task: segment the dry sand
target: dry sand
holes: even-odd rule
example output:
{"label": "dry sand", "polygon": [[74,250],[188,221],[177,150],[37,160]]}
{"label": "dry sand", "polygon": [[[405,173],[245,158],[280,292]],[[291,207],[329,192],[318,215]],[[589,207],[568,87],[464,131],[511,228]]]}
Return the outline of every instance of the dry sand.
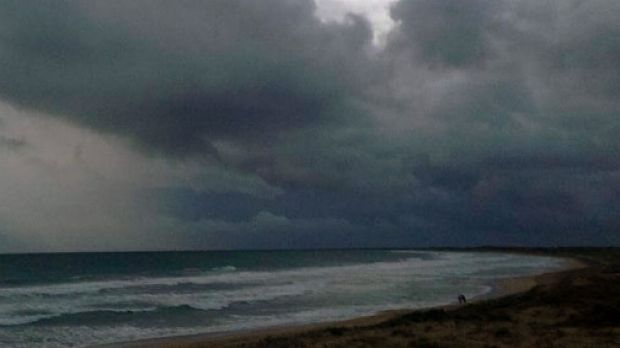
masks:
{"label": "dry sand", "polygon": [[344,321],[289,327],[280,327],[234,334],[227,333],[178,337],[139,341],[109,346],[117,348],[154,347],[160,348],[243,347],[419,347],[620,347],[620,252],[616,249],[595,249],[556,250],[533,250],[526,252],[571,258],[570,269],[532,277],[519,277],[498,282],[491,294],[474,299],[466,306],[453,305],[424,310],[402,310],[381,312],[376,315]]}

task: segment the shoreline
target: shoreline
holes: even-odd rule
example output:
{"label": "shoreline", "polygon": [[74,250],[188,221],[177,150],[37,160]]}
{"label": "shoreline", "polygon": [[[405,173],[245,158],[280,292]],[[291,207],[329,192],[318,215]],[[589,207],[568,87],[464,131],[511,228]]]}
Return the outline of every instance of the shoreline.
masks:
{"label": "shoreline", "polygon": [[[443,305],[411,309],[406,308],[385,310],[370,314],[347,319],[331,321],[281,325],[251,329],[246,329],[195,334],[141,339],[133,341],[121,342],[89,346],[91,348],[141,348],[145,347],[170,348],[213,346],[230,346],[243,345],[249,342],[255,342],[267,339],[273,336],[293,336],[320,330],[328,330],[335,328],[351,328],[372,326],[397,319],[402,316],[436,310],[453,311],[466,306],[453,303]],[[588,267],[587,261],[571,256],[544,255],[563,259],[567,264],[560,269],[539,274],[498,279],[491,285],[491,290],[487,293],[475,296],[468,300],[468,304],[472,305],[500,299],[524,293],[539,285],[552,283],[558,279],[561,274]],[[540,256],[542,254],[524,252],[525,254]]]}
{"label": "shoreline", "polygon": [[490,300],[491,299],[498,299],[504,297],[526,292],[538,285],[545,284],[555,281],[558,275],[570,271],[588,267],[588,264],[582,260],[570,257],[557,257],[562,259],[567,263],[565,267],[554,271],[527,276],[510,277],[503,279],[498,279],[489,293],[474,297],[471,302]]}

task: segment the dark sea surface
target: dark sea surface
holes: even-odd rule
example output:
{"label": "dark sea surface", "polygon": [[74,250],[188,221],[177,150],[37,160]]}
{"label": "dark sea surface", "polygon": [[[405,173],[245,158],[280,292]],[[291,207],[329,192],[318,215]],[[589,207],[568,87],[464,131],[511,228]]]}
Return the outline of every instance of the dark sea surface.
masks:
{"label": "dark sea surface", "polygon": [[565,260],[548,257],[495,253],[475,253],[392,250],[331,250],[327,251],[237,251],[38,254],[16,255],[0,255],[0,347],[65,347],[82,346],[164,336],[239,330],[279,325],[343,319],[393,308],[417,308],[453,303],[460,292],[471,297],[489,292],[493,283],[502,278],[548,272],[565,266]]}

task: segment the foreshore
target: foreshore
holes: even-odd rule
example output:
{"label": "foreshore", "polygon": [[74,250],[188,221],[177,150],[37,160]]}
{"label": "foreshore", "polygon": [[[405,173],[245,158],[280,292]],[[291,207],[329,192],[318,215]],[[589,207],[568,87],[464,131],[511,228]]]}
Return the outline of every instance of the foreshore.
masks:
{"label": "foreshore", "polygon": [[[118,348],[155,347],[160,348],[183,347],[191,348],[206,347],[421,347],[535,347],[580,347],[600,343],[602,347],[620,344],[620,325],[603,326],[594,330],[589,325],[575,325],[575,318],[582,314],[581,322],[591,320],[587,314],[591,307],[610,301],[612,310],[620,309],[620,298],[614,295],[591,297],[591,293],[602,286],[600,276],[604,275],[607,279],[606,286],[614,286],[620,291],[618,274],[605,271],[610,267],[617,267],[620,259],[618,250],[567,250],[560,252],[554,248],[553,252],[542,250],[506,250],[510,252],[520,252],[561,257],[568,260],[566,268],[553,273],[502,280],[496,283],[492,292],[474,299],[466,306],[450,305],[428,309],[406,309],[381,312],[374,315],[344,321],[269,328],[242,332],[206,334],[145,340],[102,346]],[[577,296],[577,301],[571,303],[570,296]],[[583,297],[573,292],[584,291]],[[592,334],[597,330],[605,330],[600,334]],[[584,283],[592,286],[584,288]]]}

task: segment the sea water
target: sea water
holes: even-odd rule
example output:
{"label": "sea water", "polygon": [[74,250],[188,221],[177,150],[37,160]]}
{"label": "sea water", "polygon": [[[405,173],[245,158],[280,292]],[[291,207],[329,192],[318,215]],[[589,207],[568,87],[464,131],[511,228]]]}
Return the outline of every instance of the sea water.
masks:
{"label": "sea water", "polygon": [[559,269],[565,265],[565,260],[549,257],[481,252],[449,252],[402,250],[332,250],[328,251],[260,251],[91,253],[0,255],[0,347],[74,347],[166,336],[241,330],[273,326],[344,319],[396,308],[420,308],[451,303],[462,293],[469,298],[490,292],[493,283],[502,278],[535,274]]}

